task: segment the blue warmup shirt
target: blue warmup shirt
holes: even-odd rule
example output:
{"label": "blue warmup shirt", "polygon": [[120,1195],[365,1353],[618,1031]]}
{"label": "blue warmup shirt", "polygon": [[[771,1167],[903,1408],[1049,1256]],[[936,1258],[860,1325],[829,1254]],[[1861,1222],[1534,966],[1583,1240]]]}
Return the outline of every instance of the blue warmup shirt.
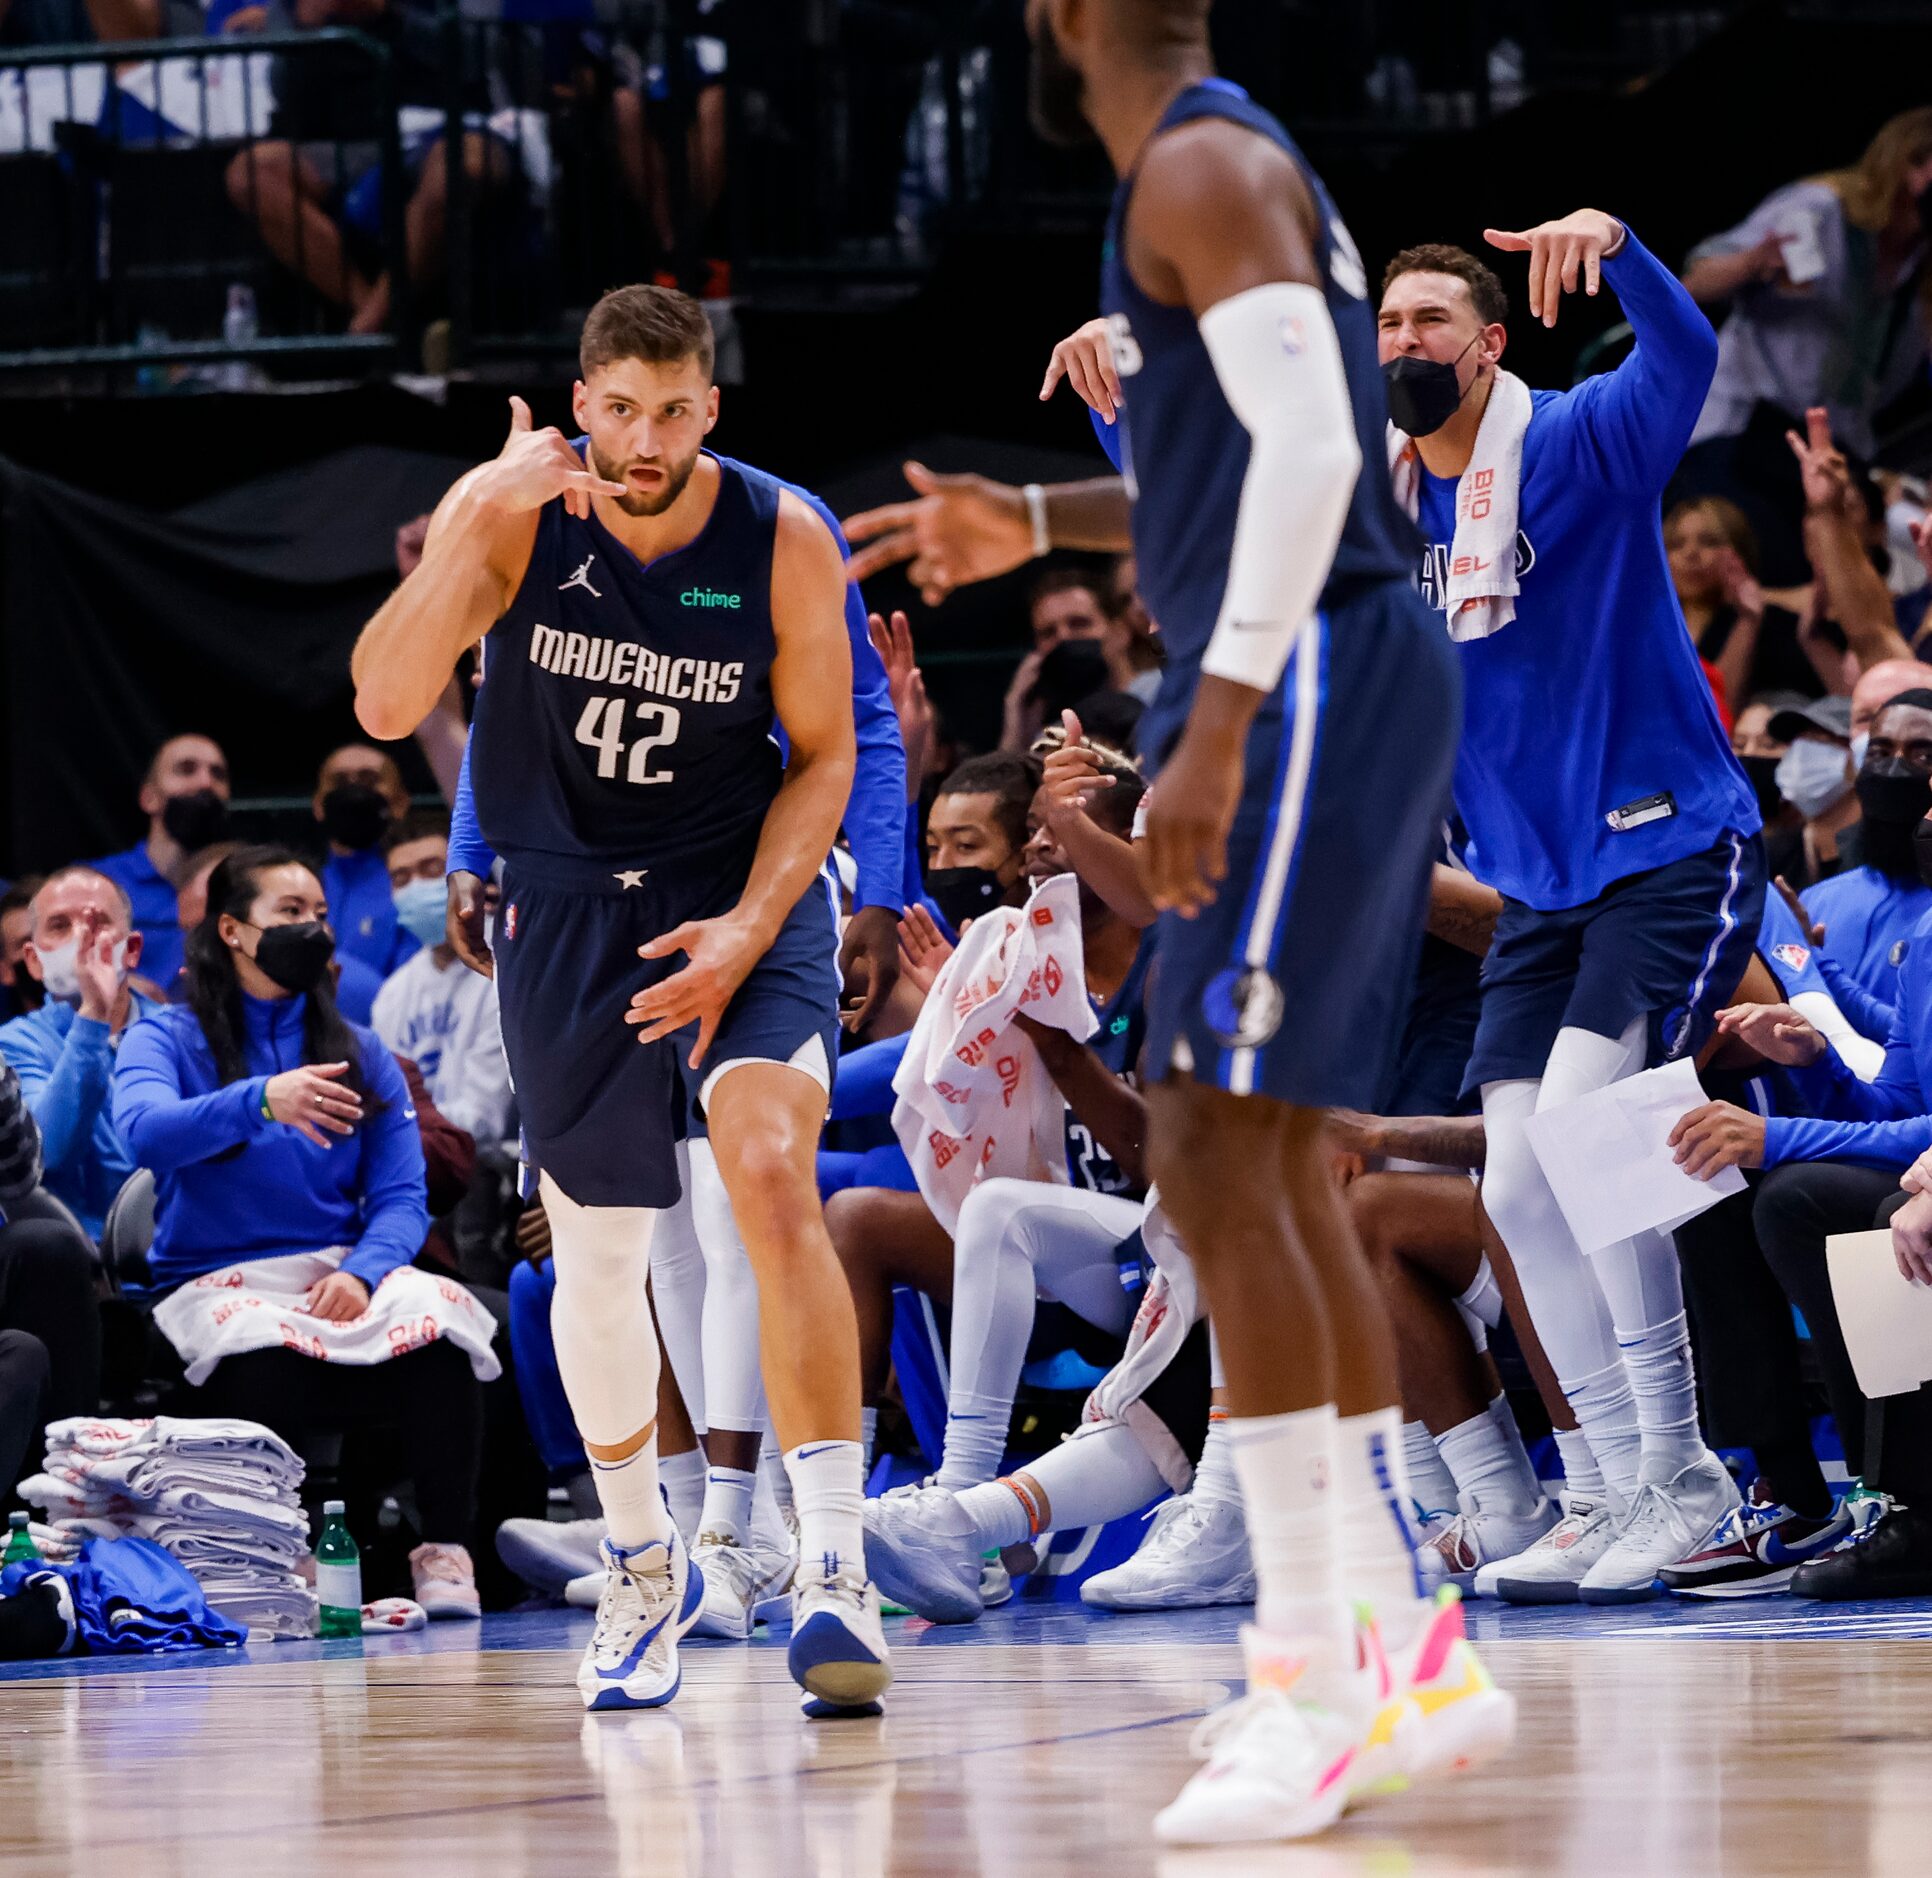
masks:
{"label": "blue warmup shirt", "polygon": [[328,855],[320,875],[339,954],[371,968],[380,983],[420,948],[418,941],[398,923],[386,858],[379,846],[343,855]]}
{"label": "blue warmup shirt", "polygon": [[[1220,612],[1253,440],[1229,405],[1191,309],[1152,300],[1134,279],[1121,251],[1124,225],[1136,180],[1137,171],[1120,179],[1102,251],[1101,305],[1108,314],[1125,396],[1112,436],[1133,503],[1132,532],[1142,597],[1162,636],[1167,659],[1160,690],[1137,731],[1138,746],[1156,761],[1165,755],[1184,723]],[[1181,124],[1204,119],[1226,120],[1278,146],[1298,167],[1320,215],[1315,252],[1321,290],[1336,330],[1364,464],[1385,462],[1385,394],[1378,361],[1375,319],[1359,254],[1327,192],[1281,124],[1237,86],[1216,77],[1188,86],[1169,105],[1148,141]],[[1389,477],[1369,470],[1357,478],[1319,605],[1325,610],[1409,573],[1414,561],[1414,530],[1395,502]],[[1278,686],[1257,716],[1258,736],[1275,736],[1284,711],[1285,687]],[[1159,455],[1144,486],[1137,479],[1137,452],[1158,442]]]}
{"label": "blue warmup shirt", "polygon": [[[847,583],[845,613],[852,658],[857,764],[844,824],[860,874],[854,906],[886,905],[896,913],[918,895],[918,865],[904,860],[907,816],[905,762],[897,717],[893,709],[883,665],[869,637],[866,608],[857,583]],[[448,866],[451,872],[467,871],[488,879],[496,857],[478,824],[470,773],[474,735],[465,748],[452,816]],[[812,492],[773,477],[772,481],[805,501],[831,531],[842,555],[849,560],[850,549],[834,516]]]}
{"label": "blue warmup shirt", "polygon": [[[1617,881],[1707,851],[1728,832],[1751,834],[1762,825],[1752,789],[1733,754],[1675,596],[1659,521],[1660,495],[1679,462],[1712,379],[1718,349],[1710,324],[1673,275],[1629,233],[1602,270],[1636,333],[1636,348],[1618,368],[1564,392],[1536,391],[1524,445],[1516,552],[1520,587],[1513,621],[1488,637],[1458,644],[1465,684],[1465,718],[1455,777],[1456,806],[1470,833],[1472,871],[1510,898],[1545,912],[1585,905]],[[1420,476],[1421,592],[1431,606],[1445,608],[1458,482],[1424,473]],[[1607,816],[1664,795],[1676,812],[1617,833]]]}
{"label": "blue warmup shirt", "polygon": [[178,894],[174,885],[154,867],[144,840],[128,850],[84,863],[90,868],[116,881],[128,893],[132,908],[132,927],[143,935],[144,945],[138,971],[155,984],[166,988],[183,967],[185,936],[179,924]]}
{"label": "blue warmup shirt", "polygon": [[1881,1070],[1872,1083],[1861,1082],[1835,1051],[1827,1050],[1814,1066],[1784,1072],[1810,1112],[1805,1116],[1767,1117],[1763,1165],[1769,1168],[1793,1161],[1842,1160],[1900,1171],[1932,1145],[1932,1101],[1928,1101],[1925,1073],[1932,1065],[1932,915],[1920,920],[1908,938],[1898,972],[1899,1003]]}
{"label": "blue warmup shirt", "polygon": [[374,1033],[352,1025],[369,1094],[386,1106],[325,1148],[260,1112],[268,1077],[303,1064],[304,997],[263,1000],[244,995],[246,1079],[222,1085],[197,1017],[183,1005],[160,1008],[126,1031],[114,1080],[113,1116],[136,1161],[156,1175],[156,1231],[148,1262],[157,1288],[165,1289],[238,1262],[343,1246],[352,1248],[341,1267],[371,1287],[415,1257],[428,1232],[425,1165],[417,1119],[400,1068]]}
{"label": "blue warmup shirt", "polygon": [[[1861,865],[1809,887],[1801,897],[1813,921],[1825,929],[1821,967],[1836,996],[1841,975],[1882,1005],[1889,1005],[1895,993],[1895,969],[1900,962],[1899,944],[1913,935],[1921,919],[1932,910],[1932,890],[1914,878],[1895,878]],[[1854,1023],[1863,1029],[1858,1012],[1841,997],[1840,1002]]]}
{"label": "blue warmup shirt", "polygon": [[1820,968],[1820,955],[1778,893],[1766,893],[1757,947],[1774,974],[1787,1001],[1805,993],[1835,997]]}
{"label": "blue warmup shirt", "polygon": [[[114,1122],[110,1100],[116,1048],[109,1024],[80,1016],[75,1006],[52,1000],[38,1009],[0,1026],[0,1057],[14,1068],[41,1136],[45,1187],[72,1210],[90,1237],[99,1239],[108,1209],[137,1164]],[[131,992],[134,1009],[129,1024],[162,1007]]]}

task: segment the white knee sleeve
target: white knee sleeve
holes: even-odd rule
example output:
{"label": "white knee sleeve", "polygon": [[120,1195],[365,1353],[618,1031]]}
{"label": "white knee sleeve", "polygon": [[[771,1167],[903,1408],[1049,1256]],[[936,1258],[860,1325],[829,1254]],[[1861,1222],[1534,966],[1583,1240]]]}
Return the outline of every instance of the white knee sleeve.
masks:
{"label": "white knee sleeve", "polygon": [[540,1175],[540,1193],[550,1227],[556,1288],[552,1306],[552,1329],[558,1367],[581,1437],[596,1447],[618,1447],[655,1421],[660,1366],[646,1283],[657,1211],[643,1208],[585,1207],[568,1198],[547,1174]]}
{"label": "white knee sleeve", "polygon": [[657,1321],[681,1397],[694,1428],[701,1434],[707,1429],[702,1342],[702,1322],[706,1289],[706,1269],[694,1222],[688,1144],[680,1142],[676,1149],[682,1195],[677,1205],[659,1214],[650,1247],[651,1292]]}
{"label": "white knee sleeve", "polygon": [[701,1248],[706,1275],[702,1335],[707,1421],[708,1429],[744,1433],[760,1430],[765,1414],[759,1344],[759,1296],[755,1275],[734,1218],[727,1193],[708,1139],[690,1142],[690,1193],[697,1239]]}

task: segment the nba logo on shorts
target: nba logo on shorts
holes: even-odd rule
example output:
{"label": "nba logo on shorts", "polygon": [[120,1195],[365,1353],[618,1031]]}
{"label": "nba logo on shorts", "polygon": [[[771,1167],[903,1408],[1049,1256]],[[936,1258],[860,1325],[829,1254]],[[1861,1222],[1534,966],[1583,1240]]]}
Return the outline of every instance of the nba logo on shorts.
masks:
{"label": "nba logo on shorts", "polygon": [[1285,996],[1279,982],[1262,967],[1226,969],[1210,980],[1202,995],[1202,1014],[1215,1037],[1228,1049],[1254,1049],[1265,1045],[1276,1035],[1285,1010]]}
{"label": "nba logo on shorts", "polygon": [[512,902],[505,908],[503,927],[505,940],[515,940],[518,920],[518,908],[516,903]]}

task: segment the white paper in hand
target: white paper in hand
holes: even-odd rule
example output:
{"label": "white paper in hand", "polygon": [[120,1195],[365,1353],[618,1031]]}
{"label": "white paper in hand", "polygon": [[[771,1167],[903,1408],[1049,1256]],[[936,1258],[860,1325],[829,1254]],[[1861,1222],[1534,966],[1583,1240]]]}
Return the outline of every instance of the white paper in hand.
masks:
{"label": "white paper in hand", "polygon": [[1744,1187],[1743,1175],[1732,1167],[1703,1182],[1679,1168],[1667,1138],[1682,1116],[1708,1099],[1688,1058],[1626,1078],[1574,1101],[1531,1116],[1525,1125],[1527,1138],[1579,1247],[1588,1254],[1645,1230],[1668,1231]]}
{"label": "white paper in hand", "polygon": [[1911,1392],[1932,1377],[1932,1288],[1912,1284],[1897,1268],[1889,1228],[1833,1236],[1826,1240],[1827,1263],[1839,1323],[1861,1392],[1871,1399]]}

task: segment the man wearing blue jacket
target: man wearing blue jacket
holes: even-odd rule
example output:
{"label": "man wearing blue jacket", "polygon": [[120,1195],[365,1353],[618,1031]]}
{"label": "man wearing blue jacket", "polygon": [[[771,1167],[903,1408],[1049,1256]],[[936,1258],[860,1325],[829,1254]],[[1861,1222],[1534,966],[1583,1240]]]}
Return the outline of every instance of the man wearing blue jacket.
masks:
{"label": "man wearing blue jacket", "polygon": [[129,896],[117,881],[89,866],[60,869],[39,888],[33,903],[33,936],[24,952],[28,970],[46,987],[46,1001],[39,1009],[0,1025],[0,1055],[14,1067],[42,1138],[46,1188],[72,1210],[91,1239],[99,1240],[107,1210],[136,1165],[113,1119],[109,1097],[117,1052],[128,1025],[157,1007],[126,982],[143,957],[143,934],[132,929]]}
{"label": "man wearing blue jacket", "polygon": [[[857,768],[843,826],[858,866],[858,883],[841,949],[840,968],[848,979],[863,960],[865,994],[849,1021],[860,1032],[888,997],[899,972],[898,921],[907,903],[917,896],[918,866],[907,861],[907,790],[904,750],[882,660],[871,639],[865,605],[855,577],[847,583],[845,613],[852,659]],[[492,966],[483,938],[483,887],[497,859],[478,825],[471,783],[470,752],[465,748],[452,815],[449,845],[450,941],[466,964],[488,976]],[[809,506],[829,528],[843,555],[851,551],[836,519],[820,498],[796,484],[783,484]]]}
{"label": "man wearing blue jacket", "polygon": [[[1932,1137],[1932,914],[1907,939],[1898,972],[1898,1003],[1882,1068],[1873,1082],[1862,1082],[1809,1023],[1773,1006],[1740,1032],[1768,1059],[1784,1065],[1809,1114],[1760,1116],[1728,1103],[1709,1103],[1686,1114],[1673,1134],[1680,1165],[1701,1179],[1729,1166],[1770,1169],[1757,1190],[1753,1219],[1766,1258],[1809,1328],[1849,1466],[1867,1485],[1904,1502],[1859,1546],[1801,1566],[1790,1582],[1796,1594],[1838,1599],[1932,1594],[1932,1389],[1870,1402],[1860,1391],[1839,1325],[1824,1249],[1828,1237],[1891,1223],[1901,1269],[1917,1283],[1932,1282],[1923,1167]],[[1932,845],[1932,822],[1925,822],[1919,840]]]}

